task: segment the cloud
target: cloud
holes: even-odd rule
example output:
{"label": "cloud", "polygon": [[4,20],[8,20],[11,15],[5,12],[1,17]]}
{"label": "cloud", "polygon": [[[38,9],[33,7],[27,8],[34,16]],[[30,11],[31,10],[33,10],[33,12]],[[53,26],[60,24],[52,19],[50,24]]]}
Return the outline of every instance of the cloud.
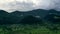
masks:
{"label": "cloud", "polygon": [[46,9],[47,10],[52,9],[59,10],[60,12],[60,0],[15,0],[17,1],[11,0],[7,0],[3,1],[5,0],[0,0],[0,9],[6,10],[6,11],[10,13],[11,12],[15,11],[16,10],[25,12],[26,11],[37,9]]}

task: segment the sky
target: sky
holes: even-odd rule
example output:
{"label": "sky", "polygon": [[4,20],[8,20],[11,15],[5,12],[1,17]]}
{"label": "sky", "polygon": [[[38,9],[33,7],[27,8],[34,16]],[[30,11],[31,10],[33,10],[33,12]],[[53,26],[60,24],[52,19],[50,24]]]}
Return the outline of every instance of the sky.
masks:
{"label": "sky", "polygon": [[60,11],[60,0],[0,0],[0,8],[1,10],[5,10],[5,11],[10,13],[16,11],[17,10],[23,12],[24,12],[37,9],[44,9],[48,10],[53,9]]}

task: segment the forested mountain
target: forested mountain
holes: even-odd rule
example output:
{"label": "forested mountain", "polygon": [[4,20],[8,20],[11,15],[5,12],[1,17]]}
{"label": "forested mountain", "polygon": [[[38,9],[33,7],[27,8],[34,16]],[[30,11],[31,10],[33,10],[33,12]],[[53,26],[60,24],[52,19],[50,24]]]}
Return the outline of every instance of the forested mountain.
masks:
{"label": "forested mountain", "polygon": [[50,21],[50,22],[55,24],[59,24],[60,20],[60,15],[56,14],[48,14],[45,18],[45,20]]}
{"label": "forested mountain", "polygon": [[41,20],[43,23],[43,20],[53,22],[57,23],[55,22],[60,22],[60,11],[52,10],[54,9],[49,10],[37,9],[38,10],[34,10],[25,12],[16,11],[11,13],[7,13],[6,11],[2,10],[0,10],[0,23],[3,24],[7,24],[5,23],[10,24],[14,23],[12,24],[17,23],[25,23],[23,22],[27,23],[30,22],[28,23],[33,23],[40,22],[41,24]]}
{"label": "forested mountain", "polygon": [[8,14],[6,11],[2,10],[0,10],[0,23],[5,23],[5,20]]}
{"label": "forested mountain", "polygon": [[48,10],[39,9],[30,11],[24,12],[22,12],[16,11],[10,14],[15,14],[17,16],[23,15],[24,16],[30,15],[35,16],[39,16],[44,17],[48,14]]}
{"label": "forested mountain", "polygon": [[42,19],[34,17],[35,16],[29,15],[25,17],[21,20],[22,21],[20,23],[24,24],[22,23],[27,24],[43,24]]}

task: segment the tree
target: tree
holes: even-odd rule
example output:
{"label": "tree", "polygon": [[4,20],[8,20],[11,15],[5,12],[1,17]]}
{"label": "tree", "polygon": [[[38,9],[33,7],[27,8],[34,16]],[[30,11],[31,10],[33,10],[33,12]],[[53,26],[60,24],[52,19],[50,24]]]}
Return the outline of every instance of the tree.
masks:
{"label": "tree", "polygon": [[56,33],[57,34],[57,33],[59,29],[59,24],[50,24],[52,25],[48,25],[47,28],[52,31]]}

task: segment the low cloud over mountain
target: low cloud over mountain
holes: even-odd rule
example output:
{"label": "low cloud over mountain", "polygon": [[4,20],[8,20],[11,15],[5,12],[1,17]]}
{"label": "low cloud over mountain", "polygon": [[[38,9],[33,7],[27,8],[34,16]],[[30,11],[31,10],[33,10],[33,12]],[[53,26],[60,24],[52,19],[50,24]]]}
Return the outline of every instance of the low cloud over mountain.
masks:
{"label": "low cloud over mountain", "polygon": [[6,10],[6,11],[10,13],[11,12],[15,11],[16,10],[24,12],[25,10],[25,12],[28,11],[36,9],[44,9],[48,10],[51,9],[60,10],[60,0],[15,0],[17,1],[13,0],[0,0],[0,9]]}

